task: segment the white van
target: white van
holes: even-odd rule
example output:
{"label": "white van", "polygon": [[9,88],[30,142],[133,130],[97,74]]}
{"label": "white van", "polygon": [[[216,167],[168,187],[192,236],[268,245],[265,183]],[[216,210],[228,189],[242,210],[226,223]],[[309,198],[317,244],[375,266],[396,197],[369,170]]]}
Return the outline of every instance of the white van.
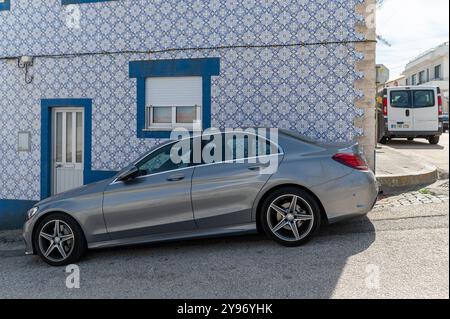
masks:
{"label": "white van", "polygon": [[377,97],[378,105],[378,141],[384,144],[392,138],[406,138],[411,141],[417,138],[425,138],[432,144],[438,144],[443,131],[443,123],[442,100],[440,89],[437,87],[413,86],[409,87],[394,87],[384,89],[381,95]]}

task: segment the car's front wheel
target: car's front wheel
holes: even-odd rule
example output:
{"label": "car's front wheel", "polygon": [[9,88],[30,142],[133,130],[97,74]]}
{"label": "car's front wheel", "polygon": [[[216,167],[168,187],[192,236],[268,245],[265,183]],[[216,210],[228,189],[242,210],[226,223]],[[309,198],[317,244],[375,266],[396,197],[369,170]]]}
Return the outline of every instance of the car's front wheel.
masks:
{"label": "car's front wheel", "polygon": [[260,222],[265,233],[271,238],[282,245],[290,247],[302,245],[311,239],[319,228],[321,220],[320,208],[315,198],[305,191],[300,189],[288,187],[277,190],[269,195],[265,200],[262,206],[262,210],[260,216]]}
{"label": "car's front wheel", "polygon": [[34,246],[38,255],[47,263],[53,266],[61,266],[70,264],[78,261],[86,251],[87,247],[84,235],[80,227],[76,221],[68,215],[58,213],[54,213],[44,218],[38,225],[34,234]]}

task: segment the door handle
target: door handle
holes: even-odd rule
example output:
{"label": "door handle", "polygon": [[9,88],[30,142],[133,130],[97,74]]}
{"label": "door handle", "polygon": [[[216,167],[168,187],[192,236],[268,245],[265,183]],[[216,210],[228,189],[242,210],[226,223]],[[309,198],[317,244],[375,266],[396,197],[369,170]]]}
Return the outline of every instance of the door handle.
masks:
{"label": "door handle", "polygon": [[407,117],[411,116],[410,115],[410,110],[406,110],[405,112]]}
{"label": "door handle", "polygon": [[269,166],[267,165],[254,165],[256,166],[252,166],[248,167],[248,170],[255,171],[267,168]]}
{"label": "door handle", "polygon": [[179,175],[173,175],[167,178],[167,181],[180,181],[185,179],[185,175],[181,174],[177,174]]}

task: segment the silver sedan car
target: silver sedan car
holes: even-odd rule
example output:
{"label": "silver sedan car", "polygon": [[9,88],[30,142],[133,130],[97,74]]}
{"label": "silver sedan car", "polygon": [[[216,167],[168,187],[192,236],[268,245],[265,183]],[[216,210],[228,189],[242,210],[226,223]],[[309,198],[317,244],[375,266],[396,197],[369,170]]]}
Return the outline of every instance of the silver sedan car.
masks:
{"label": "silver sedan car", "polygon": [[[80,259],[87,250],[146,243],[251,233],[259,231],[281,244],[287,246],[297,246],[309,241],[318,230],[322,222],[332,223],[355,216],[367,214],[374,206],[378,193],[378,186],[373,172],[369,169],[357,144],[347,145],[326,145],[309,140],[292,132],[280,130],[275,141],[270,137],[255,135],[256,143],[250,143],[249,135],[227,137],[225,133],[215,134],[214,141],[198,137],[170,141],[153,149],[112,178],[57,195],[39,202],[29,211],[23,234],[26,244],[26,254],[38,254],[48,264],[55,266],[70,264]],[[182,141],[186,147],[180,147]]]}

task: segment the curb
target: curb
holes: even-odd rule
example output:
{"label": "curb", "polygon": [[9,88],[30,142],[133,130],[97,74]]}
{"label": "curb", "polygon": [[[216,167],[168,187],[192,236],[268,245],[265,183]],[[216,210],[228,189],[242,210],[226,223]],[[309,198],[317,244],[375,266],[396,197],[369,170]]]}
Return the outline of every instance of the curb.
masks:
{"label": "curb", "polygon": [[389,189],[389,190],[398,189],[402,189],[424,185],[428,185],[433,184],[439,179],[439,173],[437,167],[430,165],[426,165],[425,168],[418,172],[406,175],[377,175],[376,178],[379,183],[382,190]]}
{"label": "curb", "polygon": [[23,241],[22,237],[21,230],[2,230],[4,231],[0,231],[0,244],[7,244],[22,243]]}

